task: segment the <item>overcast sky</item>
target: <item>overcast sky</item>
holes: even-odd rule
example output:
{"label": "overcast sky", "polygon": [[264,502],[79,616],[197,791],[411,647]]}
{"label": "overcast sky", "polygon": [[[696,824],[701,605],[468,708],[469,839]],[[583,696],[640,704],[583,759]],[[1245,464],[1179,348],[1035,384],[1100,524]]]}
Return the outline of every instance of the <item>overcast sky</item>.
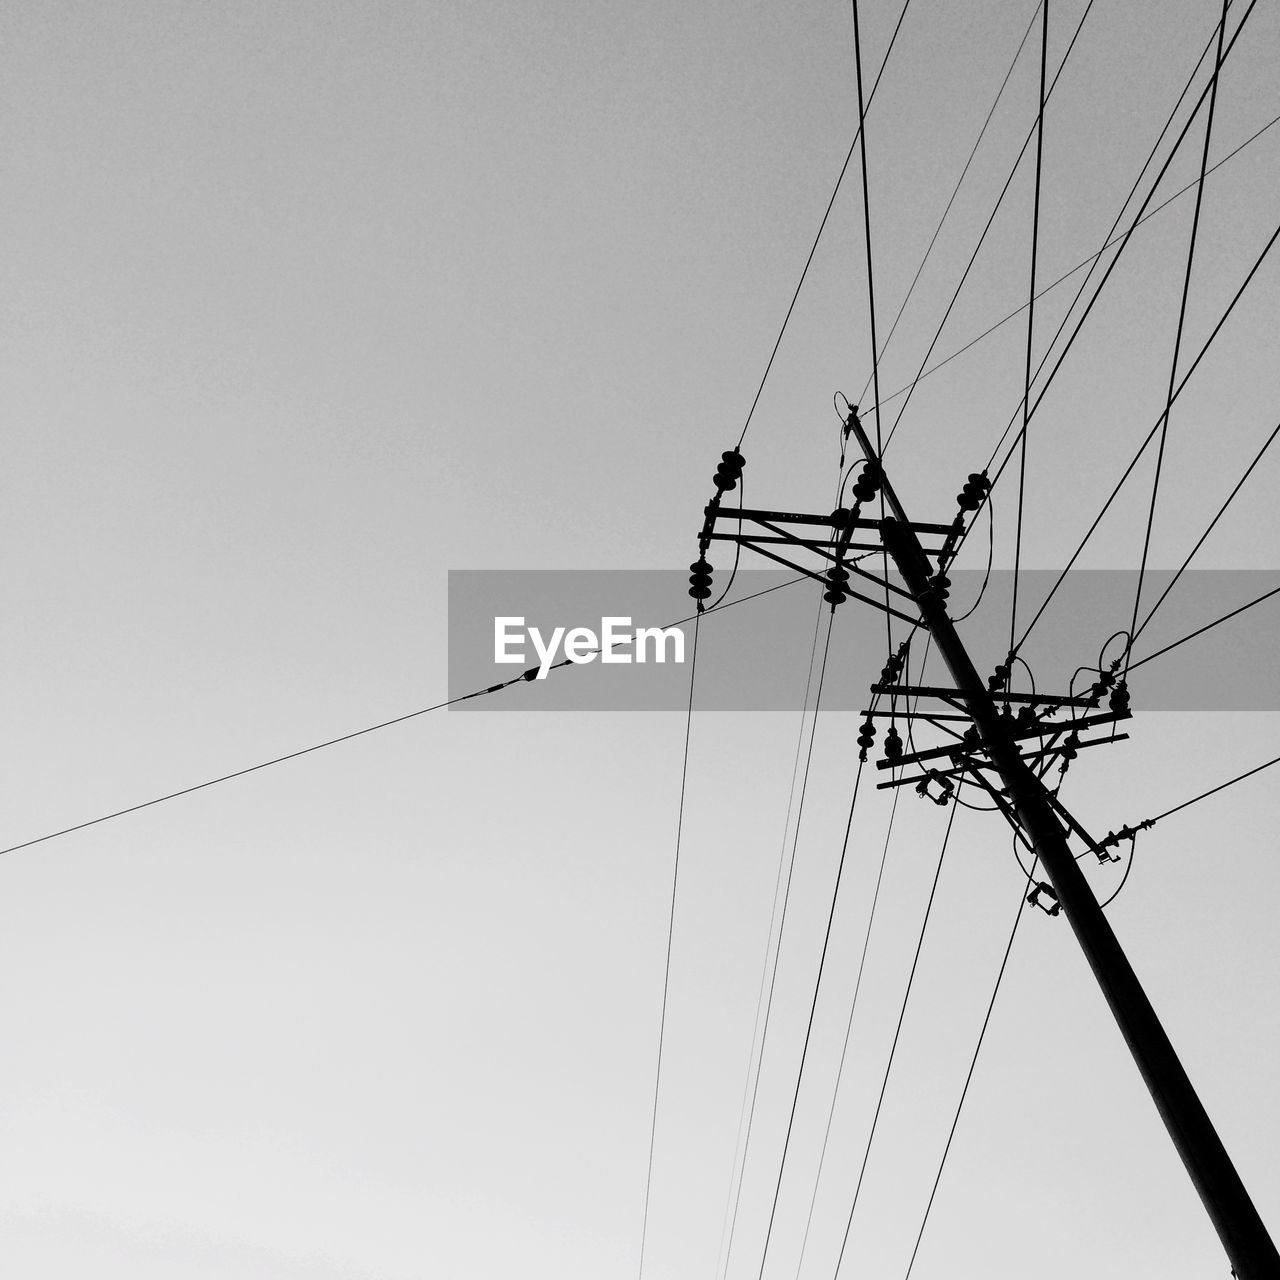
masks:
{"label": "overcast sky", "polygon": [[[435,702],[446,694],[446,577],[450,569],[680,569],[689,562],[718,454],[736,441],[857,122],[850,7],[783,3],[82,3],[7,3],[0,22],[4,196],[4,847]],[[625,1278],[637,1273],[685,718],[681,714],[538,712],[538,685],[520,685],[484,714],[437,713],[0,860],[0,1265],[25,1277]],[[914,1272],[916,1278],[1227,1277],[1219,1245],[1063,921],[1026,914]],[[717,1279],[740,1110],[802,722],[796,713],[694,715],[645,1271],[649,1280]],[[1280,1231],[1278,789],[1266,773],[1147,832],[1112,919],[1264,1218]],[[903,1276],[1022,888],[1007,829],[992,814],[958,813],[841,1275]],[[1024,566],[1061,567],[1163,405],[1194,199],[1188,192],[1138,231],[1039,413],[1028,444]],[[867,120],[868,178],[881,340],[901,302],[1032,14],[1034,0],[912,1]],[[1053,280],[1097,250],[1218,19],[1217,4],[1095,1],[1046,114],[1038,278]],[[838,464],[833,392],[858,398],[871,373],[860,175],[854,158],[744,445],[750,501],[804,511],[829,507]],[[756,1277],[852,783],[855,717],[819,718],[729,1280]],[[1280,416],[1280,265],[1269,257],[1171,415],[1151,563],[1176,567]],[[900,802],[802,1277],[831,1277],[946,819],[910,793]],[[1277,754],[1278,715],[1146,712],[1137,675],[1130,741],[1080,755],[1063,797],[1098,832],[1144,818]],[[886,460],[916,518],[950,521],[964,474],[985,464],[1023,388],[1024,317],[920,383]],[[765,1276],[794,1277],[890,805],[884,792],[861,799]],[[1033,32],[880,369],[885,400],[914,376],[1037,109],[1038,46]],[[1183,347],[1195,354],[1275,227],[1280,197],[1280,125],[1207,179]],[[946,356],[1026,301],[1031,240],[1030,152],[937,345]],[[1221,76],[1210,164],[1280,115],[1280,5],[1260,0]],[[1206,568],[1275,569],[1277,460],[1268,454],[1195,562]],[[1136,567],[1152,477],[1148,460],[1084,556],[1091,567]],[[900,5],[862,0],[867,77],[882,61]],[[1051,0],[1049,68],[1060,62],[1085,3]],[[1198,173],[1203,113],[1160,188],[1170,195]],[[1012,479],[996,491],[996,564],[1013,563]],[[706,654],[752,627],[750,604],[705,623]],[[1037,358],[1061,318],[1078,275],[1037,305]],[[883,654],[882,619],[846,623],[847,644]],[[1273,603],[1231,625],[1270,631]]]}

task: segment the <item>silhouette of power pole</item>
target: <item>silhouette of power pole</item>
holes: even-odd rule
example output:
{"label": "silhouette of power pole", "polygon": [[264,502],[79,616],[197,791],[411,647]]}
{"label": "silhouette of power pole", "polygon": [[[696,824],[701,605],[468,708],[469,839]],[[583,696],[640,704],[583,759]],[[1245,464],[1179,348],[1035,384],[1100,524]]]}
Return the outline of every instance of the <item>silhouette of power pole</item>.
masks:
{"label": "silhouette of power pole", "polygon": [[[855,435],[867,461],[854,491],[855,507],[823,515],[721,509],[721,497],[740,477],[744,460],[737,450],[725,455],[716,479],[717,492],[707,510],[690,590],[700,606],[710,593],[706,553],[712,539],[735,541],[823,582],[832,608],[852,596],[926,629],[950,673],[954,689],[894,686],[901,665],[892,659],[874,693],[899,693],[940,698],[961,715],[920,716],[927,721],[968,719],[969,729],[951,746],[906,754],[891,726],[881,769],[947,756],[949,765],[882,785],[916,782],[922,796],[934,781],[944,789],[939,804],[967,777],[983,786],[1046,871],[1050,883],[1036,885],[1028,900],[1037,905],[1046,897],[1068,920],[1222,1243],[1238,1280],[1280,1280],[1280,1256],[1069,845],[1069,832],[1077,835],[1103,860],[1107,846],[1094,841],[1045,784],[1042,776],[1054,759],[1069,761],[1080,747],[1115,739],[1114,722],[1128,717],[1128,695],[1122,682],[1112,694],[1109,713],[1075,718],[1064,724],[1051,724],[1036,714],[1037,705],[1056,710],[1093,708],[1111,682],[1104,677],[1087,698],[1018,695],[997,691],[1009,679],[1009,665],[998,668],[989,688],[978,673],[947,611],[945,567],[962,530],[965,509],[975,509],[986,490],[985,476],[970,476],[956,521],[950,526],[911,523],[893,489],[854,409],[849,412],[845,433]],[[871,545],[851,542],[856,530],[874,530],[901,577],[905,590],[845,561],[847,551]],[[861,507],[880,492],[890,513],[880,520],[861,518]],[[875,583],[883,600],[850,590],[851,574]],[[1111,723],[1111,737],[1080,742],[1079,729]],[[826,537],[803,537],[790,531],[797,526],[824,526]],[[819,556],[821,573],[781,554]],[[865,753],[874,735],[872,710],[859,740]],[[944,536],[942,546],[925,551],[920,534]],[[888,603],[894,597],[914,603],[917,618]],[[738,532],[720,533],[715,527],[719,519],[734,520]],[[1040,749],[1025,757],[1019,743],[1037,737]],[[1009,708],[1011,701],[1024,704],[1016,720]],[[1044,761],[1039,773],[1028,761]]]}

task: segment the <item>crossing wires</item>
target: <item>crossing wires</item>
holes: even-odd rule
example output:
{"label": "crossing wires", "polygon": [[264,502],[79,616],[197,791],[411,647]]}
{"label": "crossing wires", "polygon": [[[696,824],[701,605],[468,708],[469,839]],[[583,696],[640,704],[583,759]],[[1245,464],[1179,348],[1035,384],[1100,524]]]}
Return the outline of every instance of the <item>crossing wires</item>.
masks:
{"label": "crossing wires", "polygon": [[1039,98],[1036,126],[1036,153],[1031,240],[1031,257],[1023,405],[1023,430],[1020,437],[1019,480],[1015,531],[1015,556],[1012,605],[1010,623],[1010,649],[1012,653],[1016,631],[1018,576],[1021,554],[1028,428],[1029,424],[1028,411],[1032,373],[1037,254],[1039,235],[1046,69],[1047,64],[1049,0],[1043,0],[1041,11],[1042,21]]}
{"label": "crossing wires", "polygon": [[953,797],[928,899],[925,910],[885,1069],[882,1077],[871,1126],[864,1149],[856,1185],[852,1198],[833,1275],[833,1280],[839,1276],[850,1237],[851,1228],[861,1192],[899,1042],[907,1008],[917,972],[919,961],[932,911],[957,809],[958,789]]}
{"label": "crossing wires", "polygon": [[662,995],[646,1173],[638,1267],[638,1276],[643,1278],[651,1195],[653,1170],[671,968],[671,962],[688,774],[689,750],[693,717],[697,653],[700,618],[695,616],[690,667],[689,690],[683,746],[681,774],[665,956]]}
{"label": "crossing wires", "polygon": [[[1130,650],[1136,629],[1144,578],[1147,564],[1168,430],[1169,415],[1171,410],[1189,294],[1202,205],[1205,173],[1207,169],[1219,78],[1223,56],[1223,45],[1229,0],[1224,0],[1222,15],[1218,28],[1215,64],[1209,88],[1209,98],[1198,182],[1171,362],[1166,406],[1160,420],[1160,430],[1155,469],[1130,628]],[[1023,437],[1025,450],[1025,427]]]}
{"label": "crossing wires", "polygon": [[859,123],[840,170],[772,349],[739,436],[737,447],[741,448],[798,299],[855,150],[860,144],[864,119],[878,88],[909,7],[912,0],[905,0],[900,12],[879,70],[864,105],[861,96],[861,81],[859,81]]}

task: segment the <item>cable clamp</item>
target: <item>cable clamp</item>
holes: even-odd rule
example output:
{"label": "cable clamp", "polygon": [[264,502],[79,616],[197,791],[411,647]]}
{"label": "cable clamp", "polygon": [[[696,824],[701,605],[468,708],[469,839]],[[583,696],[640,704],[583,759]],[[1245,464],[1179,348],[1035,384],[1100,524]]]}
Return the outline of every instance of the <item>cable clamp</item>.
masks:
{"label": "cable clamp", "polygon": [[[948,779],[943,777],[935,770],[928,770],[915,789],[918,795],[923,798],[931,800],[939,806],[944,806],[949,803],[954,793],[954,784]],[[929,790],[930,782],[937,782],[939,789],[939,794],[935,796]]]}
{"label": "cable clamp", "polygon": [[[1061,905],[1057,894],[1050,884],[1042,881],[1037,883],[1025,900],[1031,905],[1038,907],[1050,916],[1057,916],[1061,910]],[[1053,905],[1045,905],[1045,898]]]}

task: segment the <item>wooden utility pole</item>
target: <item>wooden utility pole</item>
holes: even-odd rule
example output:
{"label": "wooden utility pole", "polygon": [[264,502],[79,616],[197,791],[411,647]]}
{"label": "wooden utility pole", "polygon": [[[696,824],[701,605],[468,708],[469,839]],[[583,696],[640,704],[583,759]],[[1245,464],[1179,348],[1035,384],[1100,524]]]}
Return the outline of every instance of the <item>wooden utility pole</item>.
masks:
{"label": "wooden utility pole", "polygon": [[[931,583],[932,570],[919,539],[882,470],[883,495],[893,515],[880,522],[883,544],[902,577],[972,719],[1026,837],[1039,858],[1167,1128],[1221,1240],[1238,1280],[1280,1280],[1280,1256],[1140,983],[1074,857],[1044,785],[1027,764],[948,615],[944,601]],[[867,460],[878,466],[879,461],[855,413],[850,420]]]}

